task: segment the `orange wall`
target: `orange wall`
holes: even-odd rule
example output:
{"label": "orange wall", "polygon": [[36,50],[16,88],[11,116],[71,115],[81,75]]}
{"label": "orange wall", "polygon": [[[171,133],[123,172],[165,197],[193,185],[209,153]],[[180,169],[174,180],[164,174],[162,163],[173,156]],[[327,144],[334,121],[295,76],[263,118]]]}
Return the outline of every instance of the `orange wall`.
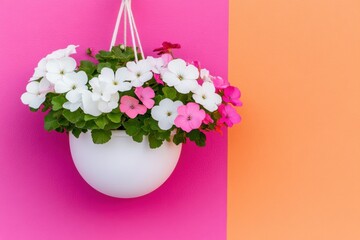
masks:
{"label": "orange wall", "polygon": [[240,110],[244,123],[230,130],[229,153],[228,240],[255,240],[269,239],[284,240],[333,239],[356,240],[360,239],[360,0],[230,0],[230,80],[242,88],[244,107]]}

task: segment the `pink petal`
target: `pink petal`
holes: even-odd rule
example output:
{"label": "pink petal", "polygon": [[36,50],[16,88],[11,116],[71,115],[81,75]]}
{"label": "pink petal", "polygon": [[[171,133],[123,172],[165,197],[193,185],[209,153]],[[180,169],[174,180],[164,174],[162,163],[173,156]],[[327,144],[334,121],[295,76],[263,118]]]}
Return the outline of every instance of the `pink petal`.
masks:
{"label": "pink petal", "polygon": [[131,109],[131,108],[127,110],[129,111],[124,112],[132,119],[136,118],[137,114],[138,116],[138,111],[135,109]]}
{"label": "pink petal", "polygon": [[137,113],[142,115],[146,113],[147,112],[147,108],[143,105],[137,105],[135,108],[135,109],[137,112]]}
{"label": "pink petal", "polygon": [[183,105],[179,107],[178,107],[177,111],[179,115],[187,115],[187,105]]}
{"label": "pink petal", "polygon": [[154,77],[157,83],[163,85],[164,85],[164,83],[161,78],[160,74],[154,74]]}
{"label": "pink petal", "polygon": [[171,60],[173,60],[173,58],[171,54],[163,54],[161,57],[164,63],[164,66],[168,66],[167,65]]}
{"label": "pink petal", "polygon": [[155,101],[152,99],[146,99],[142,101],[146,108],[150,109],[155,105]]}
{"label": "pink petal", "polygon": [[182,115],[178,115],[180,116],[177,116],[174,122],[176,126],[187,132],[190,132],[192,129],[189,124],[189,121],[186,119],[188,118]]}

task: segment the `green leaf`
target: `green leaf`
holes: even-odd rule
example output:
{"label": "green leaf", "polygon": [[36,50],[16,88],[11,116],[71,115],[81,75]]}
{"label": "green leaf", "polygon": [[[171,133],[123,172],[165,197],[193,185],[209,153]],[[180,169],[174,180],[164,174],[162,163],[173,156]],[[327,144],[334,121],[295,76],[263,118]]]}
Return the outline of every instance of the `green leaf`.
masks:
{"label": "green leaf", "polygon": [[86,122],[81,120],[74,125],[78,128],[84,128],[86,124]]}
{"label": "green leaf", "polygon": [[78,110],[74,112],[72,112],[68,110],[64,110],[63,113],[63,115],[69,122],[74,123],[75,123],[81,120],[83,116],[83,112],[82,114],[80,110]]}
{"label": "green leaf", "polygon": [[72,133],[76,138],[80,138],[79,137],[82,131],[80,129],[76,128],[75,127],[72,131]]}
{"label": "green leaf", "polygon": [[101,116],[96,119],[95,120],[96,125],[101,129],[104,129],[106,125],[108,122],[108,120],[105,115],[103,115]]}
{"label": "green leaf", "polygon": [[105,67],[112,68],[112,67],[111,63],[105,62],[103,63],[99,63],[97,67],[97,72],[100,73],[101,73],[101,70]]}
{"label": "green leaf", "polygon": [[182,144],[180,143],[185,143],[186,141],[185,132],[183,132],[183,131],[179,129],[176,134],[175,134],[173,138],[173,142],[177,145]]}
{"label": "green leaf", "polygon": [[132,119],[128,121],[123,124],[125,128],[126,132],[129,136],[134,136],[138,134],[141,130],[141,125],[139,121],[135,119]]}
{"label": "green leaf", "polygon": [[52,98],[51,102],[52,106],[52,110],[57,111],[63,108],[63,105],[66,101],[67,103],[67,100],[64,95],[58,95],[60,96],[56,96]]}
{"label": "green leaf", "polygon": [[110,130],[92,130],[91,133],[93,141],[96,144],[103,144],[108,142],[109,140],[110,142],[111,136],[112,134]]}
{"label": "green leaf", "polygon": [[162,93],[163,91],[165,97],[171,99],[171,100],[175,100],[177,95],[177,91],[173,88],[168,87],[164,87],[162,90]]}
{"label": "green leaf", "polygon": [[108,116],[107,117],[111,122],[115,123],[119,123],[121,122],[121,118],[122,114],[120,113],[110,113],[106,115]]}
{"label": "green leaf", "polygon": [[145,133],[143,131],[139,130],[137,134],[133,135],[132,137],[135,142],[137,142],[141,143],[143,140],[144,135]]}
{"label": "green leaf", "polygon": [[188,136],[190,140],[194,142],[199,146],[205,146],[206,144],[206,135],[202,132],[201,131],[196,129],[197,130],[192,130],[191,132],[187,133],[187,138]]}
{"label": "green leaf", "polygon": [[157,137],[156,135],[152,133],[153,134],[150,134],[148,138],[149,140],[149,145],[151,146],[149,147],[153,149],[158,148],[163,144],[163,140],[162,140],[158,138]]}
{"label": "green leaf", "polygon": [[79,69],[80,71],[84,71],[88,76],[89,77],[91,77],[97,68],[95,64],[93,62],[89,61],[81,61],[80,64]]}
{"label": "green leaf", "polygon": [[97,118],[97,117],[87,114],[84,115],[84,120],[87,121],[93,120]]}
{"label": "green leaf", "polygon": [[56,116],[53,111],[50,111],[45,117],[44,122],[45,120],[45,124],[44,126],[47,131],[55,130],[56,129],[60,127],[60,126],[57,120]]}

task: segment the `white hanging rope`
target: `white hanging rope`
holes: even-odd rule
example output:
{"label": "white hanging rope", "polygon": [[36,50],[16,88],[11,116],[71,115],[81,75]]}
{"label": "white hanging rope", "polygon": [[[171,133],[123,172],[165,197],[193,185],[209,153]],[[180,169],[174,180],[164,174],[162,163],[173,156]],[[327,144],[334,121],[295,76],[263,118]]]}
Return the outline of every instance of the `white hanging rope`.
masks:
{"label": "white hanging rope", "polygon": [[[139,46],[142,58],[142,59],[146,59],[145,58],[141,42],[137,28],[134,17],[132,11],[131,6],[129,9],[129,14],[131,17],[133,26],[134,26],[136,37],[138,41]],[[131,5],[131,1],[133,0],[128,0],[130,1],[130,5]]]}
{"label": "white hanging rope", "polygon": [[127,22],[129,22],[130,32],[131,35],[134,52],[135,61],[138,62],[137,47],[137,42],[139,45],[139,47],[142,59],[145,59],[141,42],[134,18],[131,8],[131,0],[122,0],[119,11],[112,38],[110,49],[115,45],[119,27],[122,16],[124,13],[124,42],[125,48],[127,45]]}
{"label": "white hanging rope", "polygon": [[119,12],[117,18],[113,34],[110,47],[110,52],[111,50],[111,49],[115,44],[118,33],[118,31],[122,15],[124,11],[124,1],[123,1],[120,6]]}

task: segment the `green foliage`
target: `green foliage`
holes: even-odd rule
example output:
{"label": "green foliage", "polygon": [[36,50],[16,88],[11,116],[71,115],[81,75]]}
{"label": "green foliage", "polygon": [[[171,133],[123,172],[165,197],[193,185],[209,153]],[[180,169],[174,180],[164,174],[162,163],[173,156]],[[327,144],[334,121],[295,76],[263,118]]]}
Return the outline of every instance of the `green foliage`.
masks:
{"label": "green foliage", "polygon": [[205,146],[206,140],[206,135],[202,132],[201,131],[196,129],[197,130],[192,130],[192,131],[186,134],[189,139],[194,142],[199,146]]}
{"label": "green foliage", "polygon": [[177,95],[177,91],[174,88],[170,87],[164,87],[162,90],[162,91],[164,94],[165,98],[168,98],[172,100],[176,100]]}
{"label": "green foliage", "polygon": [[103,130],[99,129],[97,130],[92,130],[91,133],[93,141],[96,144],[103,144],[108,142],[109,140],[110,142],[111,136],[112,134],[110,130]]}

